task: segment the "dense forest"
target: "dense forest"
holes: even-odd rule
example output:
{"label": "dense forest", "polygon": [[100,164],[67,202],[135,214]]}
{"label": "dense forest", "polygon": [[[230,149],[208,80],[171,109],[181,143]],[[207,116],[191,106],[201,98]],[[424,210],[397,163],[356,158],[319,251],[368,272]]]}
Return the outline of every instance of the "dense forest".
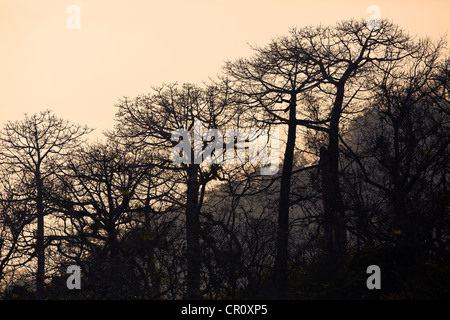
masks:
{"label": "dense forest", "polygon": [[[98,140],[89,139],[92,130],[46,110],[17,121],[4,121],[0,133],[0,296],[4,299],[433,299],[450,297],[449,131],[450,126],[449,89],[450,65],[445,41],[414,37],[392,22],[384,19],[378,27],[367,26],[366,21],[348,20],[335,25],[294,28],[264,45],[252,47],[252,56],[224,62],[220,75],[201,84],[185,83],[155,84],[150,93],[117,99],[115,125]],[[236,129],[264,133],[271,158],[279,152],[276,170],[252,159],[252,135],[241,145],[235,136],[218,137],[217,132],[226,133]],[[68,266],[77,265],[81,271],[81,289],[69,290],[66,284]],[[368,267],[378,265],[381,271],[381,289],[370,290],[366,285]],[[222,161],[237,154],[239,162]],[[190,153],[178,146],[192,146]]]}

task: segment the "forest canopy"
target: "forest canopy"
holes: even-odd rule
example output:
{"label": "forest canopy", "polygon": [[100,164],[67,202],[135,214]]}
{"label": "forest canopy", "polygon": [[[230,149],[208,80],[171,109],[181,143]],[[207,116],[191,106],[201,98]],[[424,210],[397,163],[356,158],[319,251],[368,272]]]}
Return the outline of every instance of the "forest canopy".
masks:
{"label": "forest canopy", "polygon": [[[347,20],[334,25],[295,28],[263,45],[252,47],[253,55],[224,62],[220,76],[201,85],[189,83],[156,84],[149,93],[117,99],[115,127],[104,133],[104,139],[94,142],[88,140],[91,129],[64,119],[47,109],[18,121],[6,121],[0,130],[0,296],[4,299],[406,299],[450,297],[449,132],[449,60],[445,41],[411,36],[391,21],[381,20],[379,27],[368,27],[365,21]],[[382,277],[381,289],[370,291],[366,285],[368,266],[379,266]],[[77,265],[81,271],[81,290],[69,290],[66,284],[68,266]],[[264,150],[279,170],[262,171],[267,164],[252,160]],[[173,161],[173,155],[194,159],[204,154],[203,161]],[[239,144],[239,135],[221,135],[226,132],[246,132]],[[175,147],[182,145],[191,147],[183,151]],[[236,162],[214,160],[230,158]]]}

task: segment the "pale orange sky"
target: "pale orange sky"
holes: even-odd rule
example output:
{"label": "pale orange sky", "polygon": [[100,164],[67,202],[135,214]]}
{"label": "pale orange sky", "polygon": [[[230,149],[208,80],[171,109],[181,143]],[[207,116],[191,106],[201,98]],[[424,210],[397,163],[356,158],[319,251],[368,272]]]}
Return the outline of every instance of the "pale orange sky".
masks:
{"label": "pale orange sky", "polygon": [[[248,56],[252,53],[247,43],[263,45],[277,35],[286,34],[290,27],[333,23],[348,18],[366,19],[371,15],[366,12],[368,6],[377,5],[381,11],[381,17],[390,19],[412,34],[436,38],[450,29],[450,0],[335,1],[271,0],[167,0],[161,1],[135,0],[0,0],[0,125],[7,120],[21,120],[24,113],[32,113],[51,108],[58,116],[96,128],[96,134],[113,127],[116,109],[114,105],[121,96],[133,96],[151,91],[149,87],[172,82],[191,82],[200,84],[219,73],[225,60]],[[70,15],[66,11],[70,5],[78,5],[81,11],[81,29],[69,30],[65,24]]]}

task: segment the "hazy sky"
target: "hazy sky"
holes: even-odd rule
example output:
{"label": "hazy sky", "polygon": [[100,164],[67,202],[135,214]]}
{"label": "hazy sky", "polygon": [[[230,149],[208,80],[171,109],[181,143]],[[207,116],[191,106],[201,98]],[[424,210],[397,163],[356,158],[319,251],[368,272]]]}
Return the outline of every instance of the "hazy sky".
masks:
{"label": "hazy sky", "polygon": [[[368,19],[367,9],[371,4],[380,7],[381,17],[391,19],[410,33],[436,38],[450,29],[450,0],[333,1],[267,0],[77,0],[0,0],[0,122],[22,119],[24,113],[34,113],[49,108],[59,116],[81,124],[86,124],[97,129],[96,133],[113,128],[115,109],[114,104],[123,96],[133,96],[149,92],[151,87],[170,82],[191,82],[200,84],[219,73],[225,60],[248,56],[252,53],[247,43],[265,45],[273,36],[286,34],[290,27],[323,24],[333,24],[341,19],[358,18]],[[67,20],[73,15],[66,10],[71,4],[80,7],[80,29],[69,30]]]}

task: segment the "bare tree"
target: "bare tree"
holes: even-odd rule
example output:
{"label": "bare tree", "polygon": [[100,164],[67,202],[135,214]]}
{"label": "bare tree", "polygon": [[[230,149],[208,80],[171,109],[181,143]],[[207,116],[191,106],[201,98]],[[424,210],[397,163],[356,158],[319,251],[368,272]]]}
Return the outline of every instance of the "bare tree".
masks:
{"label": "bare tree", "polygon": [[35,250],[37,258],[36,285],[36,294],[38,299],[42,299],[44,295],[45,265],[45,250],[44,217],[51,212],[47,211],[46,201],[49,190],[47,182],[52,178],[53,172],[49,163],[56,162],[62,162],[67,160],[68,151],[77,146],[82,142],[81,138],[90,131],[87,127],[71,124],[66,120],[60,119],[50,111],[45,111],[31,116],[26,115],[24,120],[15,122],[6,122],[0,135],[0,160],[4,166],[4,172],[20,181],[24,174],[30,183],[31,188],[19,196],[23,199],[27,199],[33,201],[33,217],[37,224]]}
{"label": "bare tree", "polygon": [[26,225],[30,223],[31,218],[28,214],[27,209],[27,203],[16,199],[14,195],[19,189],[25,187],[19,183],[13,183],[7,176],[2,176],[2,183],[0,195],[0,282],[2,290],[6,290],[9,284],[16,280],[14,276],[18,266],[22,265],[26,260],[21,255],[21,246],[23,243],[23,233]]}
{"label": "bare tree", "polygon": [[[229,103],[227,91],[215,86],[210,86],[204,89],[191,84],[177,85],[173,84],[156,88],[154,94],[139,96],[132,100],[124,99],[118,105],[119,109],[117,115],[117,135],[124,139],[134,148],[144,148],[158,157],[160,164],[166,170],[171,173],[169,179],[177,182],[177,186],[172,193],[173,202],[185,210],[186,224],[186,242],[187,246],[186,259],[187,270],[186,277],[186,298],[198,298],[202,295],[200,291],[201,269],[200,228],[200,213],[203,203],[206,187],[209,182],[217,178],[217,164],[201,165],[201,155],[204,146],[202,128],[197,127],[196,122],[206,129],[219,129],[229,122],[233,114],[231,110],[227,109]],[[172,151],[180,141],[188,147],[181,156],[186,160],[179,164],[172,162],[171,155]],[[179,130],[185,130],[191,135],[200,135],[200,153],[194,143],[194,139],[184,136],[181,141],[178,136],[172,139],[174,133]],[[215,157],[223,157],[222,153],[216,151]]]}
{"label": "bare tree", "polygon": [[412,248],[410,256],[416,256],[421,250],[426,232],[430,238],[431,230],[424,227],[435,218],[429,219],[426,213],[420,212],[420,204],[415,201],[430,202],[428,191],[442,186],[442,178],[448,152],[449,138],[445,133],[448,129],[448,115],[444,110],[449,108],[445,95],[445,74],[441,69],[441,56],[444,44],[443,40],[433,43],[429,40],[423,40],[418,43],[420,48],[403,60],[392,62],[376,82],[370,102],[371,106],[365,114],[354,123],[357,134],[350,134],[349,141],[345,142],[341,137],[345,152],[355,163],[360,170],[363,180],[372,188],[381,192],[385,195],[387,210],[393,213],[388,217],[390,236],[395,230],[396,238],[401,238]]}
{"label": "bare tree", "polygon": [[289,213],[291,197],[291,180],[293,167],[294,153],[296,143],[297,127],[300,124],[319,130],[326,130],[319,125],[325,121],[304,120],[300,113],[298,106],[302,99],[306,99],[305,93],[319,84],[318,77],[319,73],[312,64],[308,63],[308,56],[296,50],[295,40],[290,37],[282,37],[272,41],[269,45],[263,48],[253,48],[256,52],[254,57],[249,59],[240,59],[234,62],[228,62],[225,66],[226,78],[230,83],[233,90],[246,98],[243,103],[247,104],[248,111],[252,113],[257,124],[272,125],[286,125],[288,129],[286,146],[284,154],[279,193],[277,244],[277,250],[275,264],[274,277],[276,288],[276,295],[281,298],[286,297],[288,281],[288,249]]}
{"label": "bare tree", "polygon": [[346,226],[345,207],[340,189],[339,174],[339,138],[346,116],[358,112],[358,100],[366,98],[365,91],[370,88],[365,80],[380,73],[376,72],[384,68],[387,64],[401,60],[413,53],[418,48],[413,46],[412,39],[398,27],[389,21],[382,20],[379,28],[369,29],[364,21],[345,21],[333,27],[322,27],[294,30],[294,36],[303,44],[298,47],[307,52],[311,60],[320,71],[322,80],[319,89],[331,103],[327,113],[329,124],[326,132],[328,137],[326,145],[321,148],[320,155],[320,166],[322,174],[322,185],[324,212],[324,219],[325,253],[331,261],[341,260],[346,256],[347,236]]}
{"label": "bare tree", "polygon": [[[71,221],[66,223],[62,234],[51,238],[52,242],[59,247],[59,252],[78,263],[85,259],[96,261],[97,266],[89,266],[91,279],[100,278],[100,282],[93,280],[90,285],[98,296],[117,299],[127,297],[130,290],[127,284],[127,276],[132,266],[142,271],[138,262],[129,253],[126,249],[125,240],[140,229],[136,224],[140,222],[139,215],[143,213],[147,225],[151,208],[150,202],[152,197],[147,195],[154,186],[150,175],[155,173],[152,166],[151,158],[141,152],[131,152],[116,141],[110,139],[106,142],[91,145],[75,150],[70,161],[63,166],[59,166],[58,177],[58,184],[63,192],[54,194],[53,201],[56,205],[55,209],[62,215],[61,219]],[[151,295],[147,277],[142,275],[141,280],[147,288],[147,294]],[[145,191],[142,201],[138,201],[138,193]]]}
{"label": "bare tree", "polygon": [[[395,25],[383,20],[379,29],[369,29],[364,21],[345,21],[333,27],[309,27],[298,29],[292,29],[289,36],[276,39],[265,48],[255,48],[256,53],[253,59],[241,59],[235,62],[228,62],[225,67],[226,73],[234,85],[235,90],[248,97],[252,106],[261,108],[264,112],[257,115],[260,121],[269,121],[274,124],[288,124],[288,133],[280,189],[278,242],[275,269],[275,277],[279,297],[285,297],[287,290],[288,235],[290,196],[290,183],[297,126],[302,126],[312,130],[324,133],[327,137],[326,145],[321,148],[319,165],[321,169],[324,213],[324,246],[326,254],[331,261],[342,260],[346,255],[346,227],[345,208],[340,190],[339,175],[339,134],[342,127],[342,117],[349,112],[354,112],[354,102],[361,94],[363,89],[367,89],[365,77],[381,68],[383,64],[402,59],[411,54],[409,37]],[[282,113],[288,113],[287,117]]]}

